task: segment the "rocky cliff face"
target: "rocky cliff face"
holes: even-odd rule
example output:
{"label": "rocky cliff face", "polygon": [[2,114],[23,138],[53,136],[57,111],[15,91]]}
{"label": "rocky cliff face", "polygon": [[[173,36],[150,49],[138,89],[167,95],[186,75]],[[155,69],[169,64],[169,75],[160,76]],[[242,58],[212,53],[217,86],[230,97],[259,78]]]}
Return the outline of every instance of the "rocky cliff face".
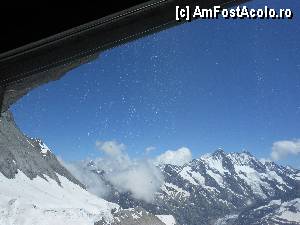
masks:
{"label": "rocky cliff face", "polygon": [[99,54],[95,54],[66,64],[41,73],[35,74],[25,79],[23,79],[11,84],[7,84],[5,87],[1,87],[0,109],[0,172],[9,178],[14,178],[18,170],[22,171],[27,176],[32,179],[38,176],[45,178],[45,174],[59,183],[56,173],[66,177],[71,181],[83,187],[83,185],[68,172],[58,161],[54,154],[45,150],[45,146],[41,140],[33,139],[26,136],[21,132],[15,123],[9,107],[31,90],[39,86],[49,82],[54,81],[59,79],[72,69],[80,65],[88,62],[96,58]]}
{"label": "rocky cliff face", "polygon": [[22,171],[27,176],[32,179],[38,176],[46,179],[45,175],[60,183],[57,174],[65,177],[74,183],[84,187],[75,177],[62,166],[55,156],[41,140],[29,138],[22,133],[15,124],[12,114],[8,111],[1,113],[0,121],[0,172],[8,178],[14,178],[18,171]]}

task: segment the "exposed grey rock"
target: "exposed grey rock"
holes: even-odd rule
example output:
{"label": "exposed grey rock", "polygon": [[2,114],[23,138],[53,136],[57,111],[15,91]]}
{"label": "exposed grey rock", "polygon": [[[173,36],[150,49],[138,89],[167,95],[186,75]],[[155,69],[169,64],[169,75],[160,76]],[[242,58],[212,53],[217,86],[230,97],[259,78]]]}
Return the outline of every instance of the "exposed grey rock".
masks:
{"label": "exposed grey rock", "polygon": [[46,179],[44,175],[46,175],[60,183],[56,173],[66,177],[73,182],[83,187],[85,187],[67,171],[59,162],[55,156],[50,151],[45,154],[41,154],[42,141],[30,138],[26,136],[20,131],[15,123],[12,115],[9,110],[9,107],[30,91],[39,86],[59,79],[72,69],[80,65],[88,62],[96,58],[99,54],[95,54],[90,56],[79,59],[62,66],[56,67],[44,72],[35,74],[25,79],[20,80],[5,87],[1,87],[0,92],[1,97],[0,102],[1,108],[0,113],[0,172],[9,178],[14,178],[18,170],[20,170],[25,173],[28,177],[32,179],[38,176]]}
{"label": "exposed grey rock", "polygon": [[26,136],[20,131],[15,122],[12,115],[9,111],[1,112],[0,121],[0,172],[5,176],[12,179],[19,170],[31,179],[39,176],[46,179],[45,175],[55,180],[60,184],[60,182],[56,174],[59,174],[65,177],[74,183],[84,187],[75,177],[62,166],[53,153],[49,150],[44,149],[44,145],[42,141],[37,139],[33,139]]}

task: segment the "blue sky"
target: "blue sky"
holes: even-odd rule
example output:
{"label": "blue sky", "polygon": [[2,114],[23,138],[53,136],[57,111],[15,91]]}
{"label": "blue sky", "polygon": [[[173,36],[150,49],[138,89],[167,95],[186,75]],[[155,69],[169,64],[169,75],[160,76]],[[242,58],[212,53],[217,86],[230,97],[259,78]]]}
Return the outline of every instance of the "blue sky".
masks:
{"label": "blue sky", "polygon": [[[13,106],[13,112],[17,123],[26,134],[33,137],[40,137],[58,155],[67,160],[76,160],[99,155],[95,146],[96,141],[115,140],[125,144],[130,155],[137,157],[142,156],[146,147],[155,146],[156,150],[152,152],[152,157],[169,149],[177,149],[183,146],[191,148],[194,158],[221,147],[226,151],[239,151],[246,149],[258,157],[268,157],[271,151],[272,143],[276,141],[300,139],[300,26],[300,3],[295,0],[284,1],[274,0],[272,1],[254,1],[246,5],[253,7],[280,7],[294,9],[294,18],[290,20],[199,20],[172,28],[104,52],[95,61],[81,66],[71,71],[59,81],[42,86],[32,91]],[[283,162],[295,166],[300,165],[299,156],[286,158]]]}

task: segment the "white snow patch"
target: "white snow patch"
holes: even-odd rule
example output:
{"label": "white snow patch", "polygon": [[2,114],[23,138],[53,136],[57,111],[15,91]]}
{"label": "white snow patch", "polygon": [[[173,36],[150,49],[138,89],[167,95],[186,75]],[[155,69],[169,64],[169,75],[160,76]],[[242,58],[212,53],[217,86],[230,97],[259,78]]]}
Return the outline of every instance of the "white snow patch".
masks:
{"label": "white snow patch", "polygon": [[133,213],[132,215],[133,219],[137,219],[136,220],[140,218],[141,218],[142,214],[141,212],[136,212],[138,213]]}
{"label": "white snow patch", "polygon": [[191,172],[191,167],[187,166],[186,168],[185,166],[179,174],[182,178],[188,181],[192,184],[194,185],[198,185],[193,178],[193,176],[192,178],[190,174]]}
{"label": "white snow patch", "polygon": [[205,186],[205,179],[200,173],[193,171],[191,167],[190,166],[186,166],[179,173],[182,178],[188,181],[192,184],[194,185],[198,185]]}
{"label": "white snow patch", "polygon": [[266,205],[261,206],[253,210],[256,211],[257,211],[270,206],[275,205],[281,205],[281,200],[273,200],[271,201]]}
{"label": "white snow patch", "polygon": [[207,174],[213,178],[219,185],[219,186],[224,187],[223,182],[223,178],[218,174],[217,174],[210,170],[207,170]]}
{"label": "white snow patch", "polygon": [[279,217],[278,215],[278,217],[285,220],[295,222],[300,222],[300,214],[299,212],[285,211],[283,212],[282,213]]}
{"label": "white snow patch", "polygon": [[214,224],[215,225],[226,225],[228,224],[228,220],[232,219],[236,219],[238,216],[238,214],[233,214],[231,215],[227,215],[223,217],[218,219]]}
{"label": "white snow patch", "polygon": [[197,180],[200,185],[205,186],[205,177],[203,177],[200,173],[192,171],[191,170],[191,174],[193,178]]}
{"label": "white snow patch", "polygon": [[227,172],[229,173],[229,171],[225,169],[224,168],[222,163],[222,159],[218,158],[215,158],[210,155],[205,155],[200,158],[207,164],[209,168],[213,170],[218,172],[223,175],[224,175],[226,171]]}
{"label": "white snow patch", "polygon": [[51,152],[47,145],[45,143],[39,142],[39,144],[41,148],[41,153],[43,154],[47,154],[48,151]]}
{"label": "white snow patch", "polygon": [[0,224],[13,225],[50,225],[54,224],[59,225],[93,225],[94,222],[104,218],[108,221],[112,220],[111,210],[114,208],[118,208],[120,207],[116,204],[108,202],[91,194],[62,176],[57,175],[61,182],[62,186],[59,186],[56,181],[46,176],[47,180],[39,177],[31,180],[22,172],[20,170],[14,179],[8,179],[0,173]]}
{"label": "white snow patch", "polygon": [[261,186],[263,186],[268,189],[270,189],[270,188],[269,184],[263,181],[262,182],[262,178],[266,178],[268,176],[265,174],[261,174],[259,173],[254,169],[249,166],[243,165],[234,165],[236,173],[238,174],[240,178],[244,180],[250,187],[254,193],[262,197],[262,198],[266,198],[266,196],[261,188]]}
{"label": "white snow patch", "polygon": [[[299,198],[294,199],[294,200],[282,203],[280,207],[277,211],[276,214],[277,214],[276,218],[277,218],[289,221],[290,222],[299,223],[300,221],[300,198]],[[291,211],[290,208],[292,206],[296,208],[296,211]]]}
{"label": "white snow patch", "polygon": [[157,218],[167,225],[176,225],[176,221],[174,217],[171,215],[156,215]]}
{"label": "white snow patch", "polygon": [[286,186],[287,188],[292,189],[292,187],[288,186],[286,182],[274,171],[268,171],[268,176],[269,180],[270,178],[280,184],[281,185],[276,185],[279,189],[283,190],[285,189],[281,186]]}

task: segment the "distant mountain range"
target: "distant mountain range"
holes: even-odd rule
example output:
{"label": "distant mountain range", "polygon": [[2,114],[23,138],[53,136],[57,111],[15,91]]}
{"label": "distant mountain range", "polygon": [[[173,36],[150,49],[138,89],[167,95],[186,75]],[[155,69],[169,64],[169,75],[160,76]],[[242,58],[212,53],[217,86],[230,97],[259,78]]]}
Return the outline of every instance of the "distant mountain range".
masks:
{"label": "distant mountain range", "polygon": [[[278,165],[273,162],[261,161],[257,159],[248,152],[236,153],[226,153],[222,150],[218,150],[212,154],[205,155],[182,166],[178,166],[166,164],[158,165],[164,177],[164,182],[160,189],[155,196],[155,200],[151,203],[135,199],[129,192],[124,193],[119,192],[106,178],[106,172],[102,170],[100,165],[92,161],[87,162],[82,168],[98,174],[99,179],[105,181],[110,187],[111,191],[106,200],[119,204],[122,208],[141,207],[154,214],[172,214],[181,225],[188,225],[211,224],[219,225],[224,224],[263,224],[262,221],[266,218],[273,222],[265,224],[283,224],[279,208],[285,207],[286,213],[282,216],[287,222],[289,218],[287,215],[295,214],[287,224],[300,224],[300,217],[297,191],[299,190],[300,175],[300,171],[292,168]],[[276,199],[283,199],[277,208],[272,206],[272,210],[266,211],[262,214],[257,214],[260,210],[255,210],[255,207],[259,208],[269,204],[268,202]],[[244,216],[251,212],[254,217],[250,217]],[[288,207],[289,204],[293,204],[295,201],[294,208]],[[286,196],[292,198],[285,202]]]}
{"label": "distant mountain range", "polygon": [[83,225],[136,225],[140,224],[148,225],[253,225],[259,224],[300,225],[300,171],[292,168],[278,165],[273,162],[261,161],[257,159],[248,152],[234,153],[226,153],[220,149],[211,154],[207,154],[182,166],[164,164],[156,165],[164,179],[152,202],[148,202],[134,198],[131,192],[122,192],[112,184],[108,178],[109,172],[98,163],[92,160],[82,163],[80,169],[92,174],[109,188],[109,193],[104,197],[96,196],[88,192],[89,186],[66,169],[51,151],[41,140],[29,138],[18,129],[13,119],[12,114],[8,112],[1,113],[0,119],[0,224],[13,225],[25,224],[40,225],[58,224]]}

